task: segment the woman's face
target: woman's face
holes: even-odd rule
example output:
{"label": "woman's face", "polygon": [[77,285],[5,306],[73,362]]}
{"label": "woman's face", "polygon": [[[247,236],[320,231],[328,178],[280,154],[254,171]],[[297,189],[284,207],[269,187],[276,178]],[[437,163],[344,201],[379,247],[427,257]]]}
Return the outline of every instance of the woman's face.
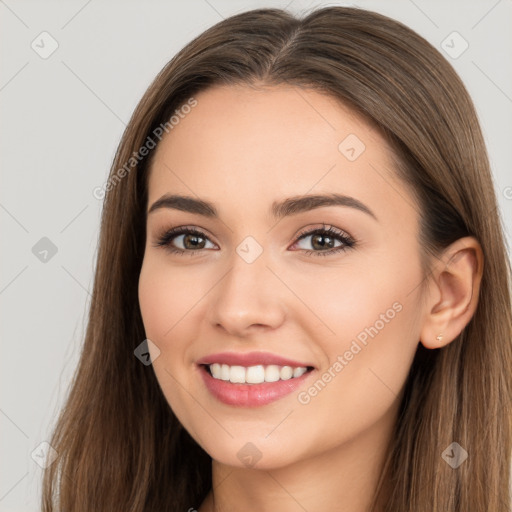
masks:
{"label": "woman's face", "polygon": [[[157,146],[149,180],[146,248],[139,283],[140,306],[157,378],[168,403],[184,427],[215,460],[233,466],[280,467],[387,433],[394,422],[400,395],[419,340],[422,319],[420,248],[417,241],[418,214],[411,194],[396,177],[385,142],[376,131],[335,100],[318,92],[282,86],[260,90],[222,85],[196,95],[197,105],[179,120]],[[169,229],[190,228],[193,233],[174,232],[165,245],[156,245]],[[170,195],[189,198],[179,201],[156,202]]]}

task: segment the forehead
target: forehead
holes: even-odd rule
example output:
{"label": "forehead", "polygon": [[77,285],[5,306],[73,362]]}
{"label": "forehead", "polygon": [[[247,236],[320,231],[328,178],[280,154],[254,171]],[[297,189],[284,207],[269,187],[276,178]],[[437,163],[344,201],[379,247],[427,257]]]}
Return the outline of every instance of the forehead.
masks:
{"label": "forehead", "polygon": [[[389,147],[377,131],[334,97],[314,91],[283,85],[256,89],[248,86],[218,86],[205,90],[194,96],[198,103],[163,138],[157,147],[150,174],[148,195],[150,204],[165,193],[179,193],[205,198],[219,205],[220,210],[229,204],[246,210],[252,207],[256,208],[286,196],[310,193],[335,192],[352,195],[363,201],[375,204],[375,209],[384,208],[383,201],[394,195],[403,196],[407,193],[397,179],[391,163]],[[387,201],[388,209],[400,210],[398,203],[393,206]]]}

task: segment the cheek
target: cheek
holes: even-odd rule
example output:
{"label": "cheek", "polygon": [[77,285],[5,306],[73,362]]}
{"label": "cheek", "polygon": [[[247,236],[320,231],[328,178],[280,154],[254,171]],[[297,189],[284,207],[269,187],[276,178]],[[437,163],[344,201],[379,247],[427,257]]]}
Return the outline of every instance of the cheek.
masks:
{"label": "cheek", "polygon": [[310,340],[320,349],[322,364],[318,383],[298,396],[298,402],[310,408],[312,418],[322,413],[321,408],[326,405],[340,421],[347,412],[357,412],[358,421],[369,421],[384,413],[397,397],[407,376],[419,339],[420,304],[417,286],[421,281],[421,269],[413,248],[407,251],[403,249],[372,263],[354,259],[335,269],[316,271],[313,286],[311,278],[292,276],[291,272],[284,278],[291,282],[294,278],[294,292],[309,306],[307,311],[301,306],[302,313],[294,317]]}
{"label": "cheek", "polygon": [[187,408],[190,408],[184,388],[190,388],[187,381],[190,377],[185,361],[191,335],[185,331],[190,328],[189,317],[193,311],[192,306],[199,300],[194,296],[200,293],[196,287],[191,287],[190,282],[186,277],[186,272],[172,271],[155,258],[150,257],[144,260],[139,279],[138,291],[140,307],[146,336],[158,347],[159,352],[158,357],[153,359],[152,367],[164,397],[176,416],[193,436],[198,440],[200,437],[195,428],[194,423],[188,420]]}
{"label": "cheek", "polygon": [[329,359],[349,349],[352,341],[357,339],[364,343],[378,334],[379,339],[398,336],[398,331],[412,329],[414,323],[411,318],[417,299],[412,291],[416,288],[413,283],[421,283],[421,272],[418,264],[408,257],[397,258],[389,257],[386,262],[383,257],[370,262],[353,257],[340,265],[313,269],[312,273],[283,267],[278,271],[283,281],[288,283],[299,301],[290,300],[291,318],[302,327],[317,346],[321,347]]}
{"label": "cheek", "polygon": [[147,337],[159,341],[163,349],[177,338],[175,333],[186,325],[190,316],[194,314],[193,307],[206,292],[200,285],[201,280],[195,279],[191,282],[189,273],[185,270],[173,269],[161,262],[159,256],[151,256],[145,259],[140,273],[138,290],[140,308]]}
{"label": "cheek", "polygon": [[139,303],[146,335],[149,339],[158,344],[159,348],[162,349],[161,344],[165,332],[169,329],[171,320],[170,314],[174,309],[175,304],[171,294],[165,292],[166,287],[165,282],[161,279],[155,279],[154,273],[148,270],[146,265],[142,271],[139,280]]}
{"label": "cheek", "polygon": [[330,450],[366,432],[371,432],[374,426],[393,420],[402,387],[406,379],[417,345],[411,335],[411,318],[415,309],[401,297],[400,301],[393,301],[394,295],[382,298],[377,294],[373,303],[355,301],[358,296],[352,295],[353,301],[343,300],[337,304],[337,312],[324,309],[324,320],[335,331],[336,335],[316,337],[317,343],[321,345],[328,362],[319,370],[318,375],[295,395],[294,424],[289,431],[281,427],[272,440],[280,443],[281,449],[294,454],[297,450],[296,442],[300,438],[301,450],[307,455]]}
{"label": "cheek", "polygon": [[187,285],[184,272],[172,271],[150,258],[143,263],[139,280],[139,301],[146,337],[158,347],[158,357],[152,359],[152,366],[164,394],[169,404],[175,404],[178,396],[176,381],[182,382],[185,377],[187,354],[191,333],[186,331],[191,327],[189,316],[193,315],[192,305],[198,300]]}

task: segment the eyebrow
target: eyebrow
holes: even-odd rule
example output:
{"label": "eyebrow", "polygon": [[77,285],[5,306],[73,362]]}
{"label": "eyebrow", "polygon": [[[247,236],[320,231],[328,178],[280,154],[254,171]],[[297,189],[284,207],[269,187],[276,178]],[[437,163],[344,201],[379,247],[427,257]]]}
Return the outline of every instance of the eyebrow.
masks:
{"label": "eyebrow", "polygon": [[[338,206],[349,207],[360,211],[378,220],[375,214],[366,205],[355,198],[348,196],[334,193],[332,194],[320,195],[294,196],[281,201],[275,201],[271,207],[271,214],[274,219],[280,219],[285,217],[312,210],[316,208],[330,206]],[[218,212],[214,205],[207,201],[187,196],[166,194],[152,204],[148,211],[148,214],[163,208],[174,209],[204,216],[210,218],[219,218]]]}

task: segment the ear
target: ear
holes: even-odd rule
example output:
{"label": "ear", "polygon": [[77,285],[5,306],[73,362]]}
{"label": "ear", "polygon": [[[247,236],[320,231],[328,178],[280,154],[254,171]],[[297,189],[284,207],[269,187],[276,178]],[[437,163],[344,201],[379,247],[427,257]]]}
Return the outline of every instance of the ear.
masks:
{"label": "ear", "polygon": [[426,297],[424,318],[420,336],[421,343],[428,349],[440,348],[448,344],[458,336],[471,319],[477,306],[484,261],[482,249],[478,241],[473,237],[464,237],[456,241],[444,250],[439,261],[435,264],[430,280]]}

